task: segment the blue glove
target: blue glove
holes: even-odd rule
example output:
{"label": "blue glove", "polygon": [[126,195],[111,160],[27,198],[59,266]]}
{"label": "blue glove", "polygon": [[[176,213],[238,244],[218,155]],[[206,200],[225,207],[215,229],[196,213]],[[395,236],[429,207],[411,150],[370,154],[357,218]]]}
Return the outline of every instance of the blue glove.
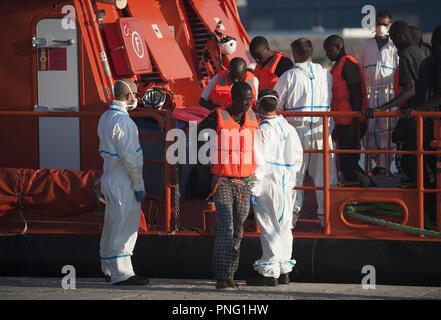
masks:
{"label": "blue glove", "polygon": [[140,190],[142,191],[135,191],[135,197],[138,202],[144,202],[146,198],[146,195],[144,190]]}
{"label": "blue glove", "polygon": [[251,205],[254,206],[258,205],[258,203],[257,198],[253,195],[251,195],[250,200]]}

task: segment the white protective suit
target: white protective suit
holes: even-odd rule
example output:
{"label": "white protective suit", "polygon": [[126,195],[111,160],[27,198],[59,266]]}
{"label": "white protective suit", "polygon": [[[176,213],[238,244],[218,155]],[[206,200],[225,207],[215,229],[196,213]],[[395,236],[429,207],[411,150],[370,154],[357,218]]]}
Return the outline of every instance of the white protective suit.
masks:
{"label": "white protective suit", "polygon": [[[279,110],[286,111],[329,111],[332,98],[332,74],[321,66],[321,65],[309,62],[295,63],[294,68],[284,73],[277,82],[274,88],[279,94]],[[323,150],[323,118],[319,117],[288,117],[287,119],[296,129],[304,150]],[[303,158],[302,166],[297,175],[296,186],[302,186],[306,172],[312,177],[315,186],[319,187],[323,187],[323,155],[320,153],[304,153]],[[294,227],[299,213],[303,205],[303,190],[294,190],[293,195],[295,202],[293,212],[293,227]],[[337,177],[335,159],[335,154],[331,153],[329,156],[329,185],[334,187],[337,183]],[[324,225],[324,202],[323,191],[315,191],[318,206],[317,214],[322,226]],[[329,133],[328,140],[330,149],[334,149],[331,135],[333,128],[333,119],[331,118],[329,122]]]}
{"label": "white protective suit", "polygon": [[114,100],[109,109],[101,116],[98,126],[98,133],[100,140],[99,151],[104,160],[103,169],[103,175],[101,179],[101,189],[106,201],[104,226],[101,238],[100,247],[101,266],[104,274],[111,276],[112,283],[123,281],[134,275],[131,261],[131,257],[137,237],[140,223],[141,203],[136,200],[135,191],[144,191],[144,182],[142,177],[143,153],[139,143],[138,132],[136,125],[130,117],[126,110],[126,103]]}
{"label": "white protective suit", "polygon": [[253,268],[263,276],[278,278],[280,274],[290,273],[296,261],[291,259],[293,238],[292,231],[292,210],[293,204],[292,189],[295,185],[297,173],[302,163],[303,152],[300,140],[295,129],[286,121],[284,117],[279,115],[274,118],[269,118],[261,121],[259,125],[260,130],[256,131],[255,148],[257,166],[255,174],[256,178],[252,191],[256,203],[253,207],[261,235],[262,257],[253,264]]}
{"label": "white protective suit", "polygon": [[[377,108],[386,102],[394,99],[393,86],[393,77],[399,61],[397,50],[391,39],[379,51],[375,38],[372,38],[365,41],[362,46],[359,58],[360,65],[363,69],[367,87],[368,103],[367,108]],[[363,142],[365,149],[383,149],[393,148],[390,138],[389,133],[391,134],[396,122],[395,118],[375,118],[368,121],[368,129]],[[386,166],[391,165],[386,163],[386,155],[373,154],[369,156],[375,161],[377,166],[391,170]]]}

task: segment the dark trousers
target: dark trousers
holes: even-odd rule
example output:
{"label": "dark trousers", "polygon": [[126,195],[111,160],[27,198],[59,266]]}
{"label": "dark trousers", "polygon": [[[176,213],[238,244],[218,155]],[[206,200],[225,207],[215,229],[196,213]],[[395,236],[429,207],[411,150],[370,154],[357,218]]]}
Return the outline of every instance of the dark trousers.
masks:
{"label": "dark trousers", "polygon": [[[396,144],[398,151],[405,151],[409,150],[408,143],[408,139],[407,118],[399,118],[394,129],[393,130],[391,138],[392,138],[392,142]],[[400,154],[395,154],[395,162],[397,169],[401,176],[400,182],[405,183],[409,182],[409,174],[408,155]]]}
{"label": "dark trousers", "polygon": [[[423,155],[423,186],[427,189],[436,187],[436,155]],[[433,119],[427,119],[429,118],[423,120],[423,147],[424,151],[435,150],[430,146],[430,142],[434,139],[434,124]],[[408,130],[408,137],[407,146],[409,151],[415,151],[417,148],[417,123],[416,118],[411,118],[407,120]],[[424,193],[424,207],[425,211],[431,220],[434,221],[436,214],[436,195],[432,193]],[[414,155],[408,155],[408,169],[409,181],[412,182],[417,183],[417,157]]]}
{"label": "dark trousers", "polygon": [[[360,154],[338,154],[337,158],[338,158],[339,167],[343,174],[345,181],[359,182],[360,187],[371,187],[375,186],[375,184],[359,165],[358,162],[360,158]],[[334,130],[336,130],[336,136],[335,134],[338,149],[356,150],[360,149],[359,137],[350,135],[350,125],[337,125]]]}
{"label": "dark trousers", "polygon": [[[397,169],[401,176],[400,182],[402,183],[406,183],[410,182],[409,179],[409,172],[408,155],[400,154],[396,154],[395,157],[395,162]],[[409,150],[407,143],[407,141],[398,141],[396,142],[395,142],[397,146],[397,150],[401,151],[405,151]]]}
{"label": "dark trousers", "polygon": [[[433,188],[434,186],[430,175],[436,173],[436,155],[426,155],[423,157],[424,177],[424,188]],[[434,129],[433,124],[434,124],[432,119],[424,119],[423,124],[423,149],[426,151],[431,150],[435,150],[430,146],[430,142],[434,139]],[[415,151],[417,148],[417,122],[415,118],[412,118],[407,121],[408,136],[407,147],[409,151]],[[408,155],[409,169],[409,181],[416,183],[417,181],[417,157],[414,155]]]}

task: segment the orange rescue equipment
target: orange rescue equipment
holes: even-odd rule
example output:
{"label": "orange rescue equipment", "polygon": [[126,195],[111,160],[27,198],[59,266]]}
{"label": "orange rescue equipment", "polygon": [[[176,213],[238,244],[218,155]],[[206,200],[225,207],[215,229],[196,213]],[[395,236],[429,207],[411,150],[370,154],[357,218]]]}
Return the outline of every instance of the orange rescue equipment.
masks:
{"label": "orange rescue equipment", "polygon": [[[346,55],[341,58],[339,62],[335,63],[332,67],[330,71],[333,77],[332,101],[331,102],[331,111],[353,111],[349,100],[350,92],[347,86],[347,84],[341,73],[346,60],[349,60],[356,64],[360,72],[362,80],[362,104],[361,111],[365,110],[367,105],[367,101],[365,81],[364,74],[358,63],[355,58],[351,55]],[[349,125],[353,122],[351,117],[335,117],[334,119],[336,125]],[[361,118],[360,121],[365,121],[365,118]]]}
{"label": "orange rescue equipment", "polygon": [[243,178],[253,175],[256,167],[255,158],[253,150],[254,140],[254,133],[258,128],[258,122],[255,113],[250,109],[244,113],[244,121],[242,126],[233,119],[226,108],[216,108],[218,121],[217,128],[217,143],[215,148],[213,164],[211,168],[211,172],[216,175],[238,178]]}
{"label": "orange rescue equipment", "polygon": [[104,31],[110,51],[113,65],[116,75],[121,76],[128,76],[130,77],[136,74],[144,74],[152,72],[152,67],[145,41],[144,35],[142,31],[142,25],[140,20],[136,18],[119,18],[116,23],[105,24]]}
{"label": "orange rescue equipment", "polygon": [[273,51],[274,55],[271,57],[269,62],[264,66],[260,64],[257,65],[254,71],[255,76],[257,76],[259,83],[259,90],[266,89],[273,89],[279,77],[274,73],[281,58],[284,57],[289,58],[281,52]]}
{"label": "orange rescue equipment", "polygon": [[[32,169],[0,168],[0,218],[16,214],[26,209],[27,214],[60,219],[83,216],[96,211],[97,207],[97,194],[94,188],[96,182],[100,177],[102,173],[100,170],[88,170],[82,171],[66,169],[50,169],[42,168],[36,170]],[[141,216],[140,226],[142,230],[147,231],[146,221],[143,212]],[[27,227],[26,218],[21,214],[25,224],[22,234],[26,232]]]}
{"label": "orange rescue equipment", "polygon": [[[217,81],[210,94],[209,98],[216,104],[222,107],[227,107],[231,106],[232,101],[231,92],[231,88],[232,84],[229,78],[227,71],[220,71],[218,74]],[[254,85],[254,76],[251,72],[247,72],[245,76],[244,82],[246,82],[251,86],[253,93],[253,99],[252,106],[256,105],[256,98],[257,94],[256,89]]]}

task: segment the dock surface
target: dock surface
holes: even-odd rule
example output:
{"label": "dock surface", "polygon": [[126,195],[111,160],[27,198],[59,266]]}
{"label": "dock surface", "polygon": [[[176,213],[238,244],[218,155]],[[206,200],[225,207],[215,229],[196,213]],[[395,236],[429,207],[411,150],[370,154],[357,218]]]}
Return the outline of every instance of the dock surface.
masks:
{"label": "dock surface", "polygon": [[74,282],[64,283],[76,289],[63,289],[63,278],[11,277],[0,277],[0,300],[398,300],[441,299],[441,287],[425,287],[376,285],[374,289],[364,289],[362,284],[305,283],[293,283],[271,287],[246,286],[244,281],[237,281],[242,285],[240,289],[220,290],[215,289],[215,281],[205,279],[175,279],[151,278],[148,286],[114,286],[99,278],[78,278]]}

